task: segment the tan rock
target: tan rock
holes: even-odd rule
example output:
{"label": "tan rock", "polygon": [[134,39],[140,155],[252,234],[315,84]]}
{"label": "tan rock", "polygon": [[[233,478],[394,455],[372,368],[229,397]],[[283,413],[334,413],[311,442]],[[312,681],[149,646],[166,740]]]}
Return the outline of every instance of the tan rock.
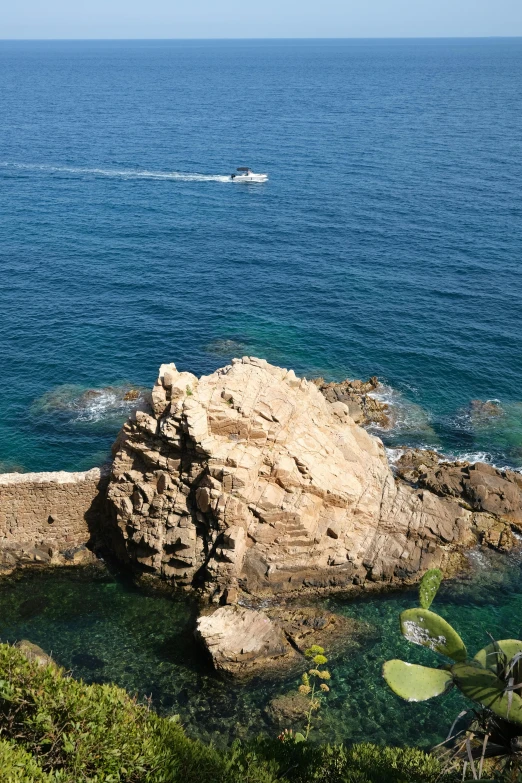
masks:
{"label": "tan rock", "polygon": [[496,548],[505,549],[512,547],[515,541],[509,530],[510,525],[522,530],[522,476],[512,471],[499,469],[485,463],[445,462],[440,455],[435,452],[419,450],[407,450],[397,463],[397,469],[400,476],[414,486],[426,488],[438,496],[455,499],[462,506],[478,513],[474,515],[474,526],[480,535],[481,541]]}
{"label": "tan rock", "polygon": [[52,657],[46,653],[41,647],[27,640],[21,640],[13,645],[18,649],[31,661],[35,661],[40,666],[46,666],[50,664],[56,667],[56,664]]}
{"label": "tan rock", "polygon": [[213,614],[200,617],[197,622],[195,634],[209,652],[216,670],[234,674],[251,673],[253,669],[285,663],[295,658],[296,654],[285,638],[283,632],[263,612],[237,606],[224,606],[216,610]]}
{"label": "tan rock", "polygon": [[[357,426],[342,399],[330,404],[314,383],[296,377],[294,373],[252,357],[244,357],[200,380],[188,373],[179,373],[173,365],[162,365],[153,393],[153,409],[139,411],[125,424],[114,463],[108,496],[120,535],[120,550],[128,560],[181,586],[201,586],[215,602],[239,595],[238,590],[259,595],[341,590],[355,585],[412,581],[427,568],[444,561],[450,550],[468,541],[471,513],[454,502],[394,481],[381,441]],[[358,394],[368,394],[378,381],[373,380],[356,388]]]}

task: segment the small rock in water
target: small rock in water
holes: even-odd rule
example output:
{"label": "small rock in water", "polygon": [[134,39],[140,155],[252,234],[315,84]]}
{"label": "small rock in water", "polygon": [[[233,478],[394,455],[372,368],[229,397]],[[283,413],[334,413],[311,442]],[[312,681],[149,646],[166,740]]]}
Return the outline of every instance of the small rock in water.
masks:
{"label": "small rock in water", "polygon": [[213,340],[205,346],[205,350],[209,353],[219,356],[222,356],[231,358],[235,356],[242,355],[245,351],[245,343],[238,339],[228,338],[230,339],[217,339]]}
{"label": "small rock in water", "polygon": [[198,619],[195,634],[197,639],[201,641],[211,656],[216,670],[234,674],[244,674],[266,666],[284,664],[296,656],[295,652],[285,638],[281,629],[263,612],[237,606],[225,606],[218,609],[211,615],[203,616]]}
{"label": "small rock in water", "polygon": [[141,394],[140,390],[136,389],[131,389],[125,393],[123,397],[124,401],[131,401],[135,400],[139,398]]}

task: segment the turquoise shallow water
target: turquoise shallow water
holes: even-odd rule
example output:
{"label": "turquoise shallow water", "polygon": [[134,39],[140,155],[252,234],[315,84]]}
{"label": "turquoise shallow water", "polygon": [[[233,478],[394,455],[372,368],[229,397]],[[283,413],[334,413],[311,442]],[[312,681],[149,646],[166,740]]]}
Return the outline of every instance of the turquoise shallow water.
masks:
{"label": "turquoise shallow water", "polygon": [[[189,733],[223,745],[238,737],[254,737],[261,733],[276,735],[282,727],[272,724],[265,709],[271,699],[298,686],[300,673],[294,671],[282,678],[255,678],[247,684],[226,682],[216,676],[200,653],[192,637],[196,608],[187,600],[148,595],[122,581],[109,577],[89,582],[73,571],[63,571],[25,575],[13,582],[0,582],[0,640],[13,642],[24,637],[38,643],[76,676],[97,682],[115,682],[143,698],[151,697],[153,706],[165,714],[179,713]],[[320,714],[314,734],[316,741],[368,741],[430,746],[441,740],[466,702],[456,692],[422,704],[406,704],[389,692],[380,675],[384,660],[394,657],[434,666],[441,662],[434,654],[406,643],[398,631],[398,614],[402,609],[416,605],[416,593],[409,591],[368,598],[332,598],[325,602],[330,609],[368,623],[369,630],[358,643],[330,660],[331,688]],[[445,582],[434,607],[453,624],[473,653],[488,643],[487,631],[497,638],[520,638],[522,634],[522,589],[520,552],[507,557],[479,551],[470,554],[471,570],[458,579]]]}
{"label": "turquoise shallow water", "polygon": [[[82,397],[84,390],[126,383],[151,387],[160,363],[168,360],[197,373],[210,372],[237,353],[256,354],[305,374],[337,378],[379,375],[402,406],[403,417],[386,439],[390,445],[430,444],[456,455],[478,454],[499,464],[522,466],[522,404],[521,385],[522,285],[519,272],[522,231],[521,39],[494,40],[149,42],[0,42],[0,250],[0,470],[81,469],[103,462],[127,409],[107,393],[95,402]],[[241,163],[270,174],[265,186],[240,187],[222,178]],[[503,415],[485,422],[469,416],[469,402],[474,399],[500,399]]]}

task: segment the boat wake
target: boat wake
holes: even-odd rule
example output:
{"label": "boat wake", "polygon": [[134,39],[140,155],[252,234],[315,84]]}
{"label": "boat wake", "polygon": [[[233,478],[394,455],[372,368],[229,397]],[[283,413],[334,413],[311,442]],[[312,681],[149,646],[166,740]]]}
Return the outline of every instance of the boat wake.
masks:
{"label": "boat wake", "polygon": [[98,177],[126,179],[169,180],[187,182],[233,182],[232,177],[225,175],[211,175],[196,173],[170,172],[151,171],[146,169],[122,169],[100,168],[90,168],[67,166],[59,166],[43,164],[23,164],[4,162],[0,162],[0,168],[14,170],[38,171],[53,174],[66,174],[79,176],[84,175]]}

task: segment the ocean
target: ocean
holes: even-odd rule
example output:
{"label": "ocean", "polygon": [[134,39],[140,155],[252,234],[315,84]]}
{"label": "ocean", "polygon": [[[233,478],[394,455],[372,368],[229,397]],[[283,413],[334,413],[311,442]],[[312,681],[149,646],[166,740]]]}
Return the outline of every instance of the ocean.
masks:
{"label": "ocean", "polygon": [[[133,402],[122,399],[125,389],[151,387],[162,361],[199,374],[211,372],[237,355],[256,355],[304,374],[337,380],[378,375],[397,412],[392,430],[380,433],[389,449],[410,445],[431,446],[451,457],[484,459],[500,466],[522,467],[522,281],[520,271],[522,240],[522,39],[362,40],[0,42],[0,470],[80,470],[102,463]],[[227,177],[240,164],[270,175],[266,184],[238,185]],[[496,401],[485,408],[475,401]]]}

